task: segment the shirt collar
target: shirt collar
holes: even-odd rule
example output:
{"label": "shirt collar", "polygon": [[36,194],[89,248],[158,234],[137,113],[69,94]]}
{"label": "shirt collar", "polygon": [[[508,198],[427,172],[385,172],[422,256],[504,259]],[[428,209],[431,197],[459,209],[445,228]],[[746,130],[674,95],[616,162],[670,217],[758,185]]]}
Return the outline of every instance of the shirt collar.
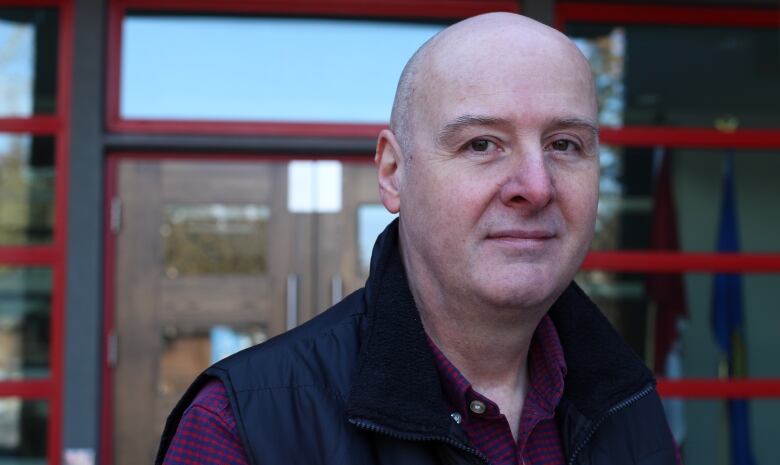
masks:
{"label": "shirt collar", "polygon": [[[541,418],[552,418],[563,393],[565,375],[567,370],[564,354],[556,328],[549,316],[545,315],[535,330],[529,350],[527,365],[529,378],[528,391],[524,405],[524,413]],[[482,418],[490,418],[500,415],[498,406],[493,402],[473,389],[472,385],[465,377],[446,357],[428,335],[427,340],[433,353],[436,367],[447,403],[454,411],[464,416],[468,414],[469,406],[473,401],[481,401],[486,408]]]}

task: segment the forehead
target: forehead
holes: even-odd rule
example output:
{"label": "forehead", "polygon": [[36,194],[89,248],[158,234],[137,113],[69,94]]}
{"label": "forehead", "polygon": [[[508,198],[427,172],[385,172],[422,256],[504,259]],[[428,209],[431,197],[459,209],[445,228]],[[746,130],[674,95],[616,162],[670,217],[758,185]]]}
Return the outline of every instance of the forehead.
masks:
{"label": "forehead", "polygon": [[421,109],[429,123],[440,123],[460,114],[478,114],[493,115],[516,121],[528,121],[533,119],[548,120],[552,118],[574,117],[595,119],[597,112],[590,68],[573,45],[557,40],[523,40],[519,38],[496,41],[489,37],[478,40],[449,44],[432,57],[422,79],[419,93]]}

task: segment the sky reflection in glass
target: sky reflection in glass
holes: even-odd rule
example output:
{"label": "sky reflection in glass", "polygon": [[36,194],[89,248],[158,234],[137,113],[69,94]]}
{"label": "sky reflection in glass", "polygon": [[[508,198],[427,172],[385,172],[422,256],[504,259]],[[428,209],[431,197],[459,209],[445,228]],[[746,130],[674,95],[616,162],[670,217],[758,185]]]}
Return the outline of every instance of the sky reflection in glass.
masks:
{"label": "sky reflection in glass", "polygon": [[121,76],[120,117],[129,119],[220,120],[384,123],[388,120],[396,83],[405,62],[422,43],[445,26],[432,24],[326,19],[294,19],[247,17],[183,17],[130,15],[124,21]]}

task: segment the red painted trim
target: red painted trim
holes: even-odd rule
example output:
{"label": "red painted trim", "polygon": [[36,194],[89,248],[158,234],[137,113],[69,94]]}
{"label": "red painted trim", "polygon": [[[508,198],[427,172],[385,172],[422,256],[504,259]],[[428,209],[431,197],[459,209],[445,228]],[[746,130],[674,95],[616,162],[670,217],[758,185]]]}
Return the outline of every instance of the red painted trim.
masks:
{"label": "red painted trim", "polygon": [[218,1],[210,0],[169,0],[162,2],[155,0],[120,0],[116,3],[127,9],[163,10],[188,12],[195,11],[233,13],[342,16],[351,17],[391,17],[449,19],[463,18],[492,11],[504,11],[519,12],[519,2],[512,0],[391,0],[376,0],[369,2],[362,0],[225,0]]}
{"label": "red painted trim", "polygon": [[20,7],[24,8],[35,7],[59,7],[57,6],[68,4],[71,0],[0,0],[0,6],[7,7]]}
{"label": "red painted trim", "polygon": [[357,124],[323,123],[269,122],[216,121],[134,120],[122,120],[118,118],[112,122],[112,130],[119,132],[133,132],[149,134],[201,134],[287,136],[336,137],[366,137],[375,138],[382,129],[386,128],[387,124]]}
{"label": "red painted trim", "polygon": [[[0,382],[0,397],[18,397],[26,399],[46,398],[52,395],[52,382],[48,379],[32,380],[6,381]],[[52,422],[51,413],[50,415],[50,423]]]}
{"label": "red painted trim", "polygon": [[556,5],[556,27],[561,31],[568,22],[590,22],[624,24],[648,24],[671,25],[702,26],[760,27],[775,28],[780,27],[780,8],[719,6],[704,5],[698,6],[674,5],[631,5],[611,3],[592,3],[588,2],[576,3],[561,2]]}
{"label": "red painted trim", "polygon": [[52,392],[50,400],[50,421],[48,427],[48,464],[59,465],[62,458],[62,434],[64,391],[65,316],[67,247],[69,159],[72,71],[74,56],[74,13],[72,1],[62,2],[60,10],[60,39],[58,45],[58,75],[57,79],[58,95],[57,112],[61,125],[56,142],[55,165],[55,200],[54,245],[58,257],[53,270],[50,357]]}
{"label": "red painted trim", "polygon": [[763,379],[759,378],[723,380],[713,379],[692,379],[675,380],[661,379],[657,382],[659,394],[665,397],[675,397],[701,399],[706,398],[743,398],[747,399],[764,398],[780,398],[780,378],[771,378]]}
{"label": "red painted trim", "polygon": [[605,251],[603,252],[590,252],[584,262],[582,268],[588,270],[600,270],[634,272],[657,273],[705,272],[750,273],[780,273],[780,253],[769,253],[765,254],[751,253],[687,253],[644,251]]}
{"label": "red painted trim", "polygon": [[288,162],[292,160],[334,160],[346,163],[373,163],[373,153],[364,156],[352,154],[325,154],[321,155],[297,154],[264,154],[208,153],[147,152],[146,152],[112,152],[109,159],[164,161],[192,161],[235,162]]}
{"label": "red painted trim", "polygon": [[53,134],[62,129],[63,125],[61,119],[57,116],[33,116],[29,118],[0,118],[0,132],[6,132],[29,133],[38,135],[41,134]]}
{"label": "red painted trim", "polygon": [[108,363],[106,354],[110,334],[115,330],[115,281],[116,239],[110,228],[111,208],[111,200],[118,195],[118,170],[120,157],[110,156],[107,161],[104,206],[104,222],[103,231],[104,253],[104,295],[103,332],[101,340],[102,390],[101,403],[101,422],[99,442],[100,455],[97,460],[99,464],[107,465],[113,463],[113,444],[112,437],[114,429],[113,416],[114,406],[113,383],[114,369]]}
{"label": "red painted trim", "polygon": [[697,148],[768,149],[780,149],[780,130],[774,129],[742,129],[731,132],[725,132],[712,128],[647,127],[626,127],[622,128],[600,128],[600,139],[602,143],[629,146],[655,146]]}
{"label": "red painted trim", "polygon": [[5,246],[0,248],[0,264],[4,265],[22,265],[26,266],[43,265],[48,265],[52,266],[57,263],[58,251],[55,246],[27,246],[11,247]]}

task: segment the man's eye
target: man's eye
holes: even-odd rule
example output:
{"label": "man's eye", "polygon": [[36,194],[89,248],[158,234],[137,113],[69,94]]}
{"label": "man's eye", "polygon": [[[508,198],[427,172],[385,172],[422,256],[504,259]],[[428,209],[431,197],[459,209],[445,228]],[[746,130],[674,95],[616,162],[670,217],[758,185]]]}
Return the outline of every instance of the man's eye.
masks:
{"label": "man's eye", "polygon": [[474,139],[469,144],[469,148],[476,152],[484,152],[488,151],[493,143],[492,141],[485,139]]}
{"label": "man's eye", "polygon": [[551,148],[556,151],[565,151],[577,148],[574,143],[568,140],[564,139],[559,139],[552,142]]}

